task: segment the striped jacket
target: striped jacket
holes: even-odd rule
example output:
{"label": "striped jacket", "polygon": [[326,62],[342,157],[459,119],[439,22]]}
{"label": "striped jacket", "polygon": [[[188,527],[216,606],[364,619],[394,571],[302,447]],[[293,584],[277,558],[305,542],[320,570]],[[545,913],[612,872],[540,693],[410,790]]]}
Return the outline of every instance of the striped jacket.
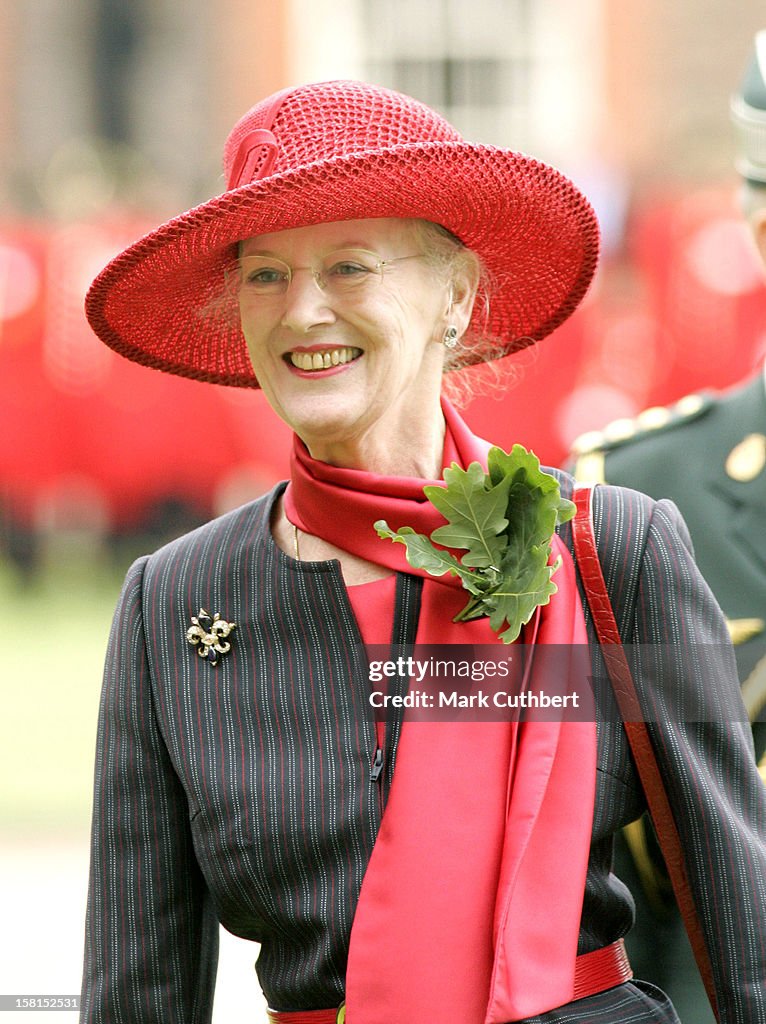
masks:
{"label": "striped jacket", "polygon": [[[81,1021],[95,1024],[202,1024],[211,1018],[219,924],[262,945],[257,970],[268,1004],[279,1009],[324,1008],[341,1002],[353,911],[380,821],[380,800],[369,777],[376,732],[365,711],[369,684],[359,634],[337,562],[296,562],[277,548],[268,529],[276,491],[139,560],[128,573],[110,637],[100,711]],[[674,507],[619,488],[601,487],[593,508],[600,556],[623,638],[639,653],[637,681],[651,720],[650,729],[687,855],[687,867],[713,963],[722,1022],[761,1024],[766,1020],[766,793],[757,774],[746,721],[722,720],[718,701],[739,701],[737,677],[722,617],[690,554],[687,532]],[[599,722],[597,796],[578,952],[596,950],[627,933],[633,921],[632,897],[611,869],[613,835],[645,808],[622,726]],[[529,1020],[528,1024],[645,1024],[678,1020],[662,993],[645,983],[630,982]],[[213,668],[186,642],[186,629],[201,607],[237,623],[232,650]],[[699,721],[682,721],[675,700],[694,686],[702,696]],[[598,687],[607,674],[595,645],[592,671]],[[710,650],[718,652],[715,685],[709,685]],[[559,473],[565,495],[572,480]],[[568,524],[561,536],[572,547]]]}

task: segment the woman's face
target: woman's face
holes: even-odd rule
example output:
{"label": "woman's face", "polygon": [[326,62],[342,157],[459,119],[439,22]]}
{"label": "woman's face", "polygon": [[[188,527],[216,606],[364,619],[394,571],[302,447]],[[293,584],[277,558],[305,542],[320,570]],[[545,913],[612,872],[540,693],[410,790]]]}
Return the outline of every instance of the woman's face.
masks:
{"label": "woman's face", "polygon": [[[450,287],[422,259],[412,221],[397,219],[366,219],[308,226],[249,238],[241,244],[239,305],[242,327],[253,369],[272,408],[300,435],[315,458],[344,445],[358,444],[371,432],[410,430],[419,417],[438,417],[443,354],[442,340],[450,309]],[[366,250],[391,263],[374,272],[375,261],[365,256],[358,265],[351,250]],[[284,266],[278,260],[292,271],[288,284]],[[315,272],[323,274],[319,284]]]}

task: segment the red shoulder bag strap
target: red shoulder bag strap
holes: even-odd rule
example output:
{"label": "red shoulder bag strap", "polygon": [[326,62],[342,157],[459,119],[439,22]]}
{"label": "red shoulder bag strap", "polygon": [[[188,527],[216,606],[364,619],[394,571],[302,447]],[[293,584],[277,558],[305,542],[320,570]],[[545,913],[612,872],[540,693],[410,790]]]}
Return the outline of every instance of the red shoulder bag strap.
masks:
{"label": "red shoulder bag strap", "polygon": [[680,840],[649,734],[642,716],[633,678],[624,650],[599,560],[592,521],[592,486],[576,485],[573,496],[577,509],[573,524],[573,539],[575,556],[610,679],[659,843],[664,857],[672,886],[714,1014],[719,1021],[711,964],[688,881]]}

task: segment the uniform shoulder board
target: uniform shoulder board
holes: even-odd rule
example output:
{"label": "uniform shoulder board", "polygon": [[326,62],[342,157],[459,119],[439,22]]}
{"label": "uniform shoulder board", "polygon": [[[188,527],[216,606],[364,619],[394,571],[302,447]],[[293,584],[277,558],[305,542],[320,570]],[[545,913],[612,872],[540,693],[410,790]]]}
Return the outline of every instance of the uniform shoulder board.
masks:
{"label": "uniform shoulder board", "polygon": [[601,430],[590,431],[579,436],[573,443],[572,454],[576,456],[599,451],[606,452],[643,436],[663,431],[698,418],[713,406],[713,398],[710,394],[692,393],[667,406],[655,406],[648,408],[632,418],[623,418],[612,421]]}
{"label": "uniform shoulder board", "polygon": [[590,431],[579,436],[573,443],[571,453],[574,477],[581,482],[604,482],[604,459],[608,453],[626,444],[647,436],[660,433],[701,417],[713,406],[714,400],[712,394],[692,393],[667,406],[654,406],[646,409],[635,417],[617,419],[608,424],[601,430]]}

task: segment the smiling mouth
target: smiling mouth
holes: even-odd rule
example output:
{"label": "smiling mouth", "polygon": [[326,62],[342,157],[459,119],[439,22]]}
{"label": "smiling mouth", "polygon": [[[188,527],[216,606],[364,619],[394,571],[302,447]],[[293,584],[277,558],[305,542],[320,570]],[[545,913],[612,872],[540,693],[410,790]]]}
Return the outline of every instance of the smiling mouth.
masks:
{"label": "smiling mouth", "polygon": [[351,362],[362,355],[362,350],[354,347],[341,347],[317,351],[294,351],[287,353],[288,360],[294,367],[305,372],[320,371]]}

